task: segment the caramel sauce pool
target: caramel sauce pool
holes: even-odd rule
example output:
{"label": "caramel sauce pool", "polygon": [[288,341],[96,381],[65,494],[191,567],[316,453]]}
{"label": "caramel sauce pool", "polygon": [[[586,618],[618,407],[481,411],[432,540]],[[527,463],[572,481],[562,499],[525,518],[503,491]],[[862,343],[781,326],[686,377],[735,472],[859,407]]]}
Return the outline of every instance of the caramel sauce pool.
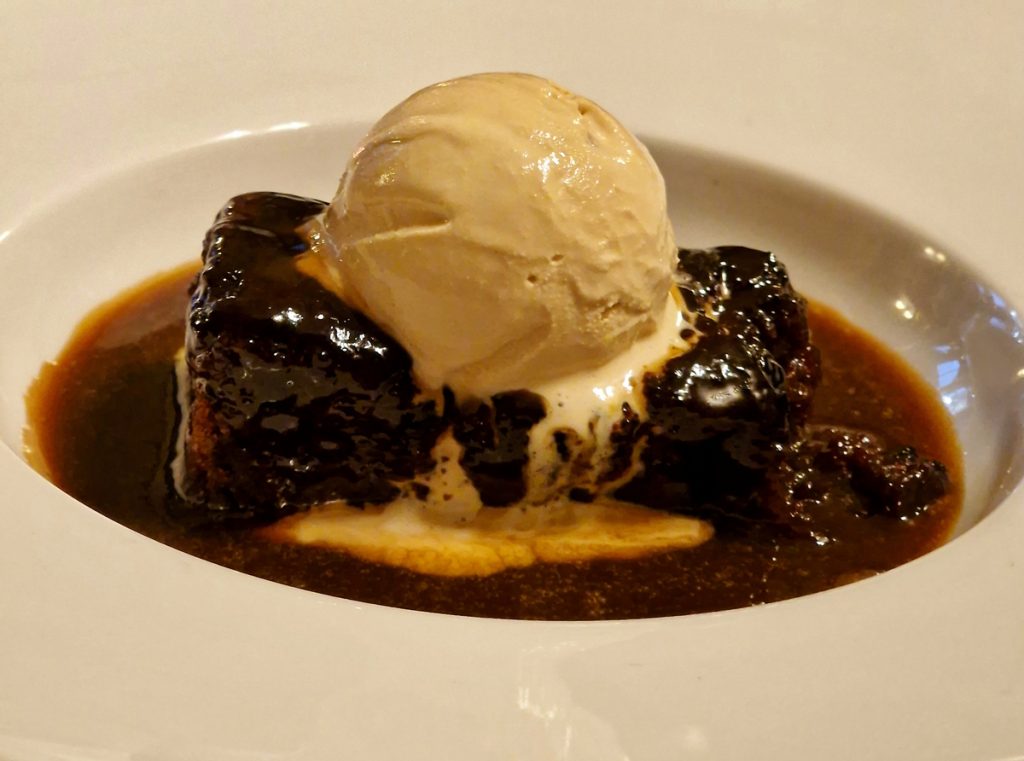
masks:
{"label": "caramel sauce pool", "polygon": [[837,540],[824,546],[755,527],[741,533],[723,532],[699,547],[625,561],[541,564],[482,577],[442,578],[365,562],[333,550],[273,542],[249,528],[225,527],[187,530],[167,518],[175,499],[166,468],[179,421],[174,401],[173,356],[182,344],[188,284],[196,269],[192,265],[148,281],[95,310],[81,325],[56,363],[45,366],[27,398],[30,426],[25,439],[32,463],[64,491],[111,519],[172,547],[233,569],[289,585],[346,598],[412,609],[489,617],[568,620],[665,616],[741,607],[816,592],[892,568],[935,548],[948,537],[956,520],[962,497],[961,457],[948,418],[932,391],[897,357],[828,308],[811,303],[808,314],[814,340],[822,352],[823,378],[815,399],[811,422],[853,426],[911,446],[948,466],[952,492],[919,517],[904,521],[883,515],[864,518],[839,512],[826,518]]}

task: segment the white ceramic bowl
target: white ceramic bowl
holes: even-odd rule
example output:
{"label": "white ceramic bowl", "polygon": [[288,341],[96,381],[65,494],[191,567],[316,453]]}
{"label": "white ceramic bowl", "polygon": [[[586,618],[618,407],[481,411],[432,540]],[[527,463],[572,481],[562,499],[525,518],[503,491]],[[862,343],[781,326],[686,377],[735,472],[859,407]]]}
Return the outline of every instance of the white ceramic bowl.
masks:
{"label": "white ceramic bowl", "polygon": [[[1020,493],[1024,349],[1013,305],[1024,301],[1014,249],[1024,230],[1017,211],[1024,172],[1024,72],[1020,71],[1022,6],[986,4],[961,20],[950,8],[874,3],[856,7],[637,4],[625,18],[574,2],[556,8],[527,1],[513,8],[484,4],[433,12],[384,3],[367,9],[297,6],[276,16],[252,14],[245,5],[15,7],[0,48],[13,52],[0,117],[9,169],[0,180],[7,206],[0,213],[0,515],[0,757],[7,759],[573,759],[1024,759],[1024,519]],[[329,197],[348,148],[373,117],[420,84],[471,71],[515,68],[542,72],[596,98],[645,135],[666,174],[679,239],[687,244],[742,243],[776,249],[801,289],[834,305],[902,351],[939,388],[965,446],[968,503],[954,542],[908,565],[849,587],[761,608],[669,619],[599,623],[539,623],[468,619],[388,609],[301,592],[213,566],[138,536],[76,503],[32,472],[19,456],[23,392],[42,362],[54,356],[84,311],[143,277],[194,257],[213,212],[232,193],[263,188]]]}

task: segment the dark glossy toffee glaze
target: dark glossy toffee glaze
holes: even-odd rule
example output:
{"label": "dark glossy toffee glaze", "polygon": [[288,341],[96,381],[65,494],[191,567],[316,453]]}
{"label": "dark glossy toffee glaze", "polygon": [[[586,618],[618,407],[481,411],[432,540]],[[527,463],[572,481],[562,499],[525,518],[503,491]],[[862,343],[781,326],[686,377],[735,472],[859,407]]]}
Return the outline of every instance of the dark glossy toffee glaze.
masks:
{"label": "dark glossy toffee glaze", "polygon": [[293,505],[314,503],[342,496],[356,504],[388,501],[399,494],[394,480],[410,479],[434,466],[430,450],[444,425],[432,401],[416,402],[409,355],[371,322],[295,266],[295,258],[307,250],[307,243],[294,229],[326,206],[320,201],[266,193],[239,197],[226,205],[207,234],[204,249],[204,265],[193,286],[186,338],[192,405],[186,460],[186,491],[203,509],[239,517],[287,512]]}
{"label": "dark glossy toffee glaze", "polygon": [[[821,377],[802,439],[778,439],[782,454],[771,463],[725,462],[723,468],[763,469],[753,500],[745,497],[716,514],[716,538],[696,549],[666,553],[639,560],[540,565],[481,578],[433,578],[360,561],[334,551],[274,543],[243,526],[188,527],[174,518],[185,508],[169,486],[166,467],[179,421],[174,400],[173,355],[180,348],[187,289],[193,273],[182,272],[149,282],[100,309],[86,321],[56,365],[46,367],[28,399],[37,450],[52,479],[67,492],[120,523],[194,555],[261,577],[344,597],[415,609],[497,617],[577,619],[661,616],[744,606],[811,593],[891,568],[935,547],[948,535],[959,508],[959,457],[948,422],[936,401],[899,360],[825,308],[811,306],[808,319],[821,353]],[[781,332],[754,324],[773,309],[791,309],[771,298],[743,319],[716,317],[728,330],[702,326],[720,345],[706,354],[680,357],[676,377],[687,377],[685,362],[716,366],[714,357],[739,352],[747,365],[752,349],[733,340],[755,332],[772,359],[753,363],[764,371],[761,382],[781,388],[780,371],[789,379],[788,413],[804,418],[808,405],[797,380],[818,374],[800,339],[780,347]],[[519,433],[538,412],[528,397],[512,396],[491,406],[464,410],[457,421],[482,489],[493,489],[493,503],[508,499]],[[651,422],[643,423],[627,409],[617,432],[625,452],[640,433],[655,438],[673,425],[672,412],[657,412],[657,395],[671,393],[675,404],[686,400],[684,385],[649,381],[648,398],[656,398]],[[634,485],[649,503],[680,497],[653,476]],[[936,471],[922,466],[931,457],[948,464],[952,489],[935,500]],[[716,278],[730,277],[715,253],[693,253],[692,268],[709,267]],[[779,435],[742,422],[727,429],[740,440]],[[393,375],[403,375],[409,359],[392,355]],[[395,378],[392,387],[406,409],[413,402]],[[425,462],[412,446],[406,467],[416,470]],[[488,459],[485,452],[498,439],[502,455]],[[697,277],[687,298],[703,299]],[[289,307],[269,301],[269,317]],[[772,262],[753,258],[747,263],[772,269]],[[375,370],[368,386],[390,377]],[[742,268],[742,253],[725,266]],[[745,297],[742,286],[732,294],[740,304]],[[279,351],[301,351],[303,347],[277,345]],[[681,460],[668,450],[655,457]],[[914,446],[925,459],[907,452],[905,445]],[[777,324],[785,324],[786,314],[774,314]]]}

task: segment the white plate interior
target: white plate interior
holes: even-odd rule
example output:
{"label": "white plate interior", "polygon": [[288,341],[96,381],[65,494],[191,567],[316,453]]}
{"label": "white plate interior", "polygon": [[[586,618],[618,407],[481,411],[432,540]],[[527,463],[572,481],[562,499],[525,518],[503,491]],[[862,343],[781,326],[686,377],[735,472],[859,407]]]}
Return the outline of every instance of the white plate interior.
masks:
{"label": "white plate interior", "polygon": [[[947,394],[966,388],[955,417],[966,448],[969,505],[961,528],[989,518],[949,546],[889,573],[844,588],[760,608],[669,619],[575,624],[464,619],[356,604],[290,589],[189,558],[122,528],[55,491],[9,451],[0,451],[0,477],[9,489],[13,532],[0,562],[15,604],[3,623],[9,655],[0,668],[0,756],[21,759],[323,759],[345,751],[359,758],[564,759],[568,761],[620,761],[624,758],[876,758],[882,742],[893,759],[1004,759],[1021,747],[1018,650],[1024,611],[1019,604],[1020,573],[1010,559],[1023,527],[1011,500],[998,510],[1001,495],[1019,479],[1019,369],[1022,363],[1016,317],[990,290],[929,239],[812,186],[737,162],[668,144],[653,145],[668,180],[680,241],[693,246],[731,241],[774,248],[789,265],[798,287],[838,307],[903,351],[925,376],[936,380],[940,360],[957,359],[957,375]],[[217,208],[232,194],[263,188],[329,197],[345,155],[365,124],[241,136],[144,163],[41,208],[0,243],[0,346],[0,439],[19,453],[25,389],[87,310],[142,278],[197,257],[202,236]],[[918,317],[906,320],[893,300],[908,295]]]}

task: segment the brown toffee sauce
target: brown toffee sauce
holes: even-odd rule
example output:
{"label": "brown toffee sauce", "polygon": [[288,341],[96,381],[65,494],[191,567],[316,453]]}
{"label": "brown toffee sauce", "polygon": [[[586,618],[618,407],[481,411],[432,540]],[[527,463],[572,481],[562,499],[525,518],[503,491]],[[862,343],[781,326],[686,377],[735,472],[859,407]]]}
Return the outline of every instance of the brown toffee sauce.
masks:
{"label": "brown toffee sauce", "polygon": [[821,349],[823,378],[814,398],[809,424],[847,427],[869,432],[891,445],[908,445],[947,466],[951,487],[948,494],[914,517],[857,514],[839,499],[830,500],[814,518],[819,540],[756,522],[719,529],[713,539],[697,547],[630,560],[538,564],[482,577],[441,578],[363,561],[334,550],[276,542],[252,527],[226,525],[191,529],[171,520],[176,497],[167,470],[180,420],[175,402],[174,355],[182,346],[188,285],[196,270],[191,266],[150,280],[98,308],[82,324],[56,363],[45,366],[28,396],[30,454],[37,467],[68,494],[119,523],[194,556],[284,584],[356,600],[419,610],[492,617],[540,619],[596,619],[665,616],[741,607],[820,591],[890,569],[935,548],[951,534],[962,498],[961,457],[948,418],[932,391],[896,356],[826,307],[812,303],[807,309],[814,342]]}

